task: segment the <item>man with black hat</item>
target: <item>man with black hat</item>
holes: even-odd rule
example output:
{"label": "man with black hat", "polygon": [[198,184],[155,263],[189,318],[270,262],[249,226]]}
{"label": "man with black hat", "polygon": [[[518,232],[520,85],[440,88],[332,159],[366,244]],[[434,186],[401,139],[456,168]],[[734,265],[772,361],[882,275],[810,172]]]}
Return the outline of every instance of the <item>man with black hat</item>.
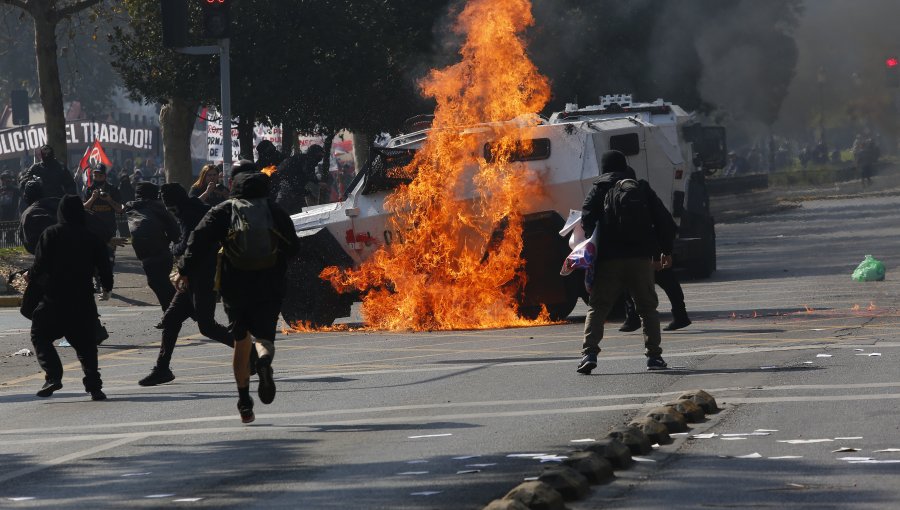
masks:
{"label": "man with black hat", "polygon": [[41,161],[28,169],[20,178],[19,183],[23,191],[27,182],[34,180],[40,180],[42,184],[44,197],[61,197],[66,194],[76,195],[75,183],[72,174],[56,159],[54,149],[48,145],[44,145],[39,150]]}
{"label": "man with black hat", "polygon": [[176,292],[169,278],[174,262],[169,246],[180,239],[180,230],[176,220],[166,209],[159,199],[159,187],[149,182],[140,182],[135,189],[135,201],[125,204],[125,211],[135,253],[140,260],[147,278],[148,285],[156,296],[163,311],[168,308]]}
{"label": "man with black hat", "polygon": [[106,400],[99,371],[95,330],[97,319],[97,307],[92,295],[92,277],[96,270],[100,274],[103,291],[110,292],[113,286],[113,277],[104,243],[86,227],[86,213],[80,198],[68,194],[60,202],[58,212],[59,223],[45,230],[36,248],[34,262],[27,274],[28,278],[40,283],[43,291],[39,302],[32,312],[31,338],[39,363],[45,374],[45,383],[36,395],[47,398],[62,387],[63,366],[53,344],[54,340],[65,337],[76,351],[84,373],[83,384],[93,400]]}
{"label": "man with black hat", "polygon": [[583,357],[577,369],[578,373],[589,374],[596,366],[606,318],[625,290],[631,295],[642,322],[648,370],[658,370],[668,368],[662,357],[660,328],[654,280],[654,270],[670,267],[676,227],[671,215],[646,181],[634,179],[633,171],[628,166],[626,157],[622,152],[612,150],[603,154],[601,161],[602,173],[583,203],[582,223],[586,235],[590,236],[599,228],[594,277],[585,324],[585,337],[582,350]]}
{"label": "man with black hat", "polygon": [[[211,339],[233,348],[235,340],[227,328],[215,321],[216,296],[213,289],[217,262],[217,250],[212,250],[207,255],[207,260],[197,265],[195,272],[190,275],[191,285],[189,291],[176,294],[164,314],[162,321],[162,337],[160,351],[155,365],[149,374],[138,382],[142,386],[154,386],[170,382],[176,378],[169,367],[172,356],[182,324],[189,318],[193,318],[197,323],[201,333]],[[184,256],[190,234],[210,208],[198,198],[191,198],[180,184],[169,183],[162,186],[161,193],[164,204],[171,214],[176,218],[180,228],[180,240],[173,245],[172,251],[175,258]]]}
{"label": "man with black hat", "polygon": [[276,391],[272,367],[277,322],[285,289],[285,275],[288,261],[300,248],[291,218],[276,204],[269,199],[269,178],[256,170],[255,163],[241,160],[232,170],[231,198],[211,209],[192,233],[184,256],[178,266],[179,276],[175,284],[181,293],[194,286],[192,275],[209,261],[209,257],[222,245],[223,251],[221,270],[221,295],[235,341],[233,367],[239,395],[237,406],[243,423],[254,421],[253,400],[249,394],[250,371],[248,367],[251,349],[256,348],[259,358],[256,366],[259,377],[258,396],[265,405],[274,401]]}

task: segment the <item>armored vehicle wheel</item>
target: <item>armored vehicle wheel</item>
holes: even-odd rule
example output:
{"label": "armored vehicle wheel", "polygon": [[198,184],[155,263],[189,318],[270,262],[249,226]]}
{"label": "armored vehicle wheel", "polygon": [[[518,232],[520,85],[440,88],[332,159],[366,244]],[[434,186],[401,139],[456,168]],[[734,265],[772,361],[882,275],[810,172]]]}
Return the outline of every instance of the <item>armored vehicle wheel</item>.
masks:
{"label": "armored vehicle wheel", "polygon": [[524,240],[523,257],[526,262],[525,267],[526,283],[523,291],[519,297],[519,314],[523,317],[532,319],[539,316],[542,306],[546,307],[551,320],[556,321],[566,318],[574,308],[581,293],[579,289],[583,284],[583,276],[571,275],[564,277],[559,274],[562,263],[570,251],[567,240],[557,234],[565,222],[556,212],[539,214],[526,219],[523,235]]}
{"label": "armored vehicle wheel", "polygon": [[336,318],[349,315],[349,298],[338,294],[329,283],[317,277],[324,267],[323,262],[316,260],[303,260],[297,259],[290,264],[286,275],[287,285],[286,295],[282,305],[282,316],[289,325],[300,323],[313,327],[330,326]]}

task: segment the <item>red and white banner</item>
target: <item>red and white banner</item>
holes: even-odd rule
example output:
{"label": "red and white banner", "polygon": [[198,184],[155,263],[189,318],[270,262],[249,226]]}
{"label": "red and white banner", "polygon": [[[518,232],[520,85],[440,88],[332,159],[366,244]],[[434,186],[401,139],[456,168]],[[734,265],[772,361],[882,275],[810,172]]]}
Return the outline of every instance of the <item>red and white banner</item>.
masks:
{"label": "red and white banner", "polygon": [[88,147],[80,162],[75,178],[82,177],[85,187],[90,187],[92,183],[92,171],[100,164],[106,165],[107,170],[111,168],[112,164],[105,152],[99,140],[95,140],[93,144]]}

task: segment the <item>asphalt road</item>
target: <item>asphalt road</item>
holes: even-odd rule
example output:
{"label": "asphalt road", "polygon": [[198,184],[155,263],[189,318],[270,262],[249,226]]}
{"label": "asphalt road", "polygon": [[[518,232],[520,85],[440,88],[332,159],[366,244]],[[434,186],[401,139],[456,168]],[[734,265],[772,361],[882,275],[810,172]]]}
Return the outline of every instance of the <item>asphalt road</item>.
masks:
{"label": "asphalt road", "polygon": [[[664,356],[674,370],[646,373],[639,334],[609,331],[595,376],[575,374],[585,309],[579,306],[568,323],[545,327],[483,331],[396,334],[355,329],[279,336],[275,368],[279,395],[270,407],[257,403],[257,422],[246,427],[238,420],[228,349],[199,337],[194,326],[186,327],[174,358],[175,383],[146,389],[136,384],[156,359],[158,309],[151,306],[105,306],[100,309],[113,337],[101,348],[101,366],[110,401],[94,403],[82,392],[77,365],[67,366],[64,389],[45,401],[32,396],[42,381],[31,358],[4,358],[0,378],[0,508],[479,508],[543,469],[539,460],[509,456],[525,453],[563,454],[578,445],[572,440],[598,438],[655,403],[668,401],[684,389],[704,388],[725,408],[691,431],[719,435],[705,439],[680,436],[608,485],[594,487],[590,499],[568,504],[572,509],[740,507],[895,508],[900,495],[896,482],[900,469],[900,459],[900,452],[875,452],[899,447],[898,291],[900,196],[805,202],[799,209],[718,227],[719,270],[712,279],[684,285],[694,325],[663,337]],[[0,353],[27,343],[27,322],[10,309],[0,311]],[[850,282],[849,274],[867,253],[882,259],[888,269],[886,282]],[[784,442],[798,439],[823,440],[800,444]],[[858,452],[832,452],[845,446]]]}

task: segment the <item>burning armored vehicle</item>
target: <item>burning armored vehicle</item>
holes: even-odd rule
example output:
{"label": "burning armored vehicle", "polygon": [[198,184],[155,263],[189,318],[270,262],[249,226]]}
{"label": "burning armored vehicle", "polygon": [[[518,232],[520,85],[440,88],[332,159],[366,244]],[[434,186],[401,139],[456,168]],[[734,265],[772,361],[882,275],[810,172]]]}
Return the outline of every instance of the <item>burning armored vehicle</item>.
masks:
{"label": "burning armored vehicle", "polygon": [[[715,222],[710,214],[704,176],[724,166],[727,155],[724,128],[699,125],[681,107],[660,100],[650,103],[634,103],[628,95],[603,96],[599,105],[580,108],[574,104],[544,120],[522,124],[519,135],[523,142],[510,158],[511,164],[538,177],[541,192],[521,199],[522,252],[524,283],[515,293],[519,316],[533,318],[545,311],[551,321],[567,317],[581,297],[586,297],[581,279],[576,276],[560,277],[559,270],[570,249],[559,233],[571,209],[578,209],[600,173],[599,156],[609,149],[623,152],[639,178],[647,180],[679,223],[680,229],[674,256],[677,266],[697,277],[707,277],[716,269]],[[359,293],[338,291],[320,275],[326,267],[353,268],[365,263],[380,250],[391,250],[392,245],[404,243],[407,233],[392,223],[384,201],[397,187],[409,184],[413,176],[402,173],[430,134],[428,129],[395,137],[383,147],[373,148],[371,158],[349,187],[342,202],[310,207],[292,217],[303,250],[288,270],[288,292],[281,312],[288,324],[330,325],[335,319],[349,315],[352,303],[360,299]],[[477,138],[480,153],[472,156],[491,161],[495,130],[488,124],[465,129],[465,136]],[[473,190],[448,184],[447,191],[461,201],[474,200]],[[503,220],[496,224],[495,236],[503,237]]]}

